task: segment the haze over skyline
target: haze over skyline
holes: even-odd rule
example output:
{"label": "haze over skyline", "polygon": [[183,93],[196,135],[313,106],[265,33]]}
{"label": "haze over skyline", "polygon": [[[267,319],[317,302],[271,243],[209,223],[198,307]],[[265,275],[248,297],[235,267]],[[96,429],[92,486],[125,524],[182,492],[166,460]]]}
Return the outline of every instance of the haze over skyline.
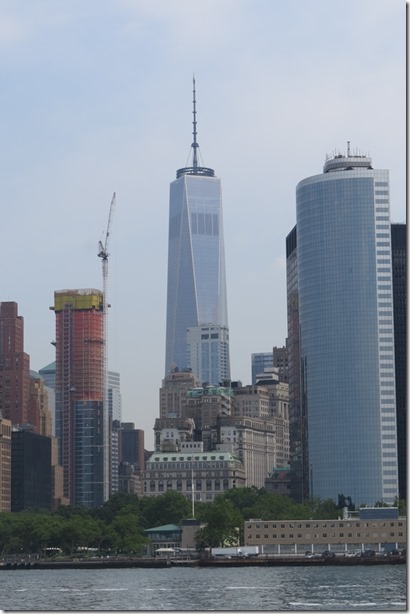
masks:
{"label": "haze over skyline", "polygon": [[322,172],[326,154],[345,153],[348,140],[353,153],[370,154],[374,168],[390,170],[391,222],[406,222],[406,2],[402,0],[348,0],[344,2],[256,0],[210,0],[203,4],[180,0],[29,0],[0,1],[0,73],[2,81],[1,152],[3,199],[1,301],[15,301],[25,324],[25,350],[30,356],[30,368],[37,371],[54,360],[55,314],[50,310],[56,289],[102,288],[102,273],[97,244],[105,233],[112,194],[116,192],[109,247],[109,370],[120,372],[124,419],[145,430],[145,448],[152,449],[154,420],[159,414],[159,390],[164,375],[169,186],[188,159],[192,141],[192,77],[195,73],[200,164],[214,169],[222,187],[232,380],[251,383],[251,352],[266,352],[285,343],[287,333],[285,238],[296,222],[295,192],[298,181]]}

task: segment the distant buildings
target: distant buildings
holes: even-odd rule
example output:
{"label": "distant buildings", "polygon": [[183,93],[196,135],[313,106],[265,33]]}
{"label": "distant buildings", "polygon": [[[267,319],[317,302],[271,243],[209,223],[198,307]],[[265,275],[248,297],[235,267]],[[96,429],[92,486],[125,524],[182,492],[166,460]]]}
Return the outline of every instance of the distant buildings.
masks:
{"label": "distant buildings", "polygon": [[251,379],[252,385],[256,384],[258,375],[263,373],[265,369],[273,368],[273,352],[265,352],[263,353],[252,353],[251,358]]}
{"label": "distant buildings", "polygon": [[60,503],[67,502],[60,491],[59,475],[62,469],[58,464],[57,454],[52,455],[51,450],[56,450],[57,442],[53,436],[52,417],[49,407],[49,391],[40,375],[30,369],[30,357],[24,351],[24,333],[23,318],[19,316],[17,303],[13,302],[0,303],[0,490],[0,511],[18,511],[32,507],[39,507],[50,510]]}
{"label": "distant buildings", "polygon": [[[189,452],[193,446],[209,456],[203,461],[213,459],[216,454],[229,453],[242,469],[243,485],[263,488],[274,467],[288,466],[289,452],[288,384],[272,378],[264,380],[257,386],[244,386],[236,382],[229,386],[198,386],[198,381],[192,373],[179,371],[170,374],[164,379],[160,394],[161,417],[155,421],[155,451],[147,461],[144,477],[144,493],[149,489],[149,482],[153,475],[151,463],[159,451],[165,458],[172,457],[183,451]],[[206,489],[203,479],[196,491],[195,498],[201,501],[212,500],[218,488]],[[213,474],[211,464],[203,475],[211,480],[222,473]],[[171,466],[163,464],[164,471],[170,472]],[[152,489],[150,494],[159,494],[159,489]],[[158,479],[166,475],[158,472]],[[178,474],[178,464],[174,468]],[[233,483],[238,486],[238,481]]]}
{"label": "distant buildings", "polygon": [[[389,203],[389,178],[387,170],[374,170],[370,157],[351,154],[349,143],[347,155],[340,154],[326,160],[322,174],[302,180],[297,187],[297,217],[296,234],[290,233],[287,243],[288,279],[288,334],[290,353],[291,422],[299,420],[298,428],[291,427],[291,438],[295,435],[297,444],[291,451],[291,461],[299,463],[298,481],[309,479],[309,496],[336,500],[340,492],[357,504],[364,503],[371,505],[381,500],[392,505],[398,493],[395,372],[394,355],[392,262]],[[293,396],[300,385],[298,405]]]}
{"label": "distant buildings", "polygon": [[288,350],[286,346],[280,347],[275,346],[271,352],[261,353],[252,353],[251,358],[251,374],[252,384],[255,385],[260,377],[274,368],[279,380],[283,382],[288,382]]}
{"label": "distant buildings", "polygon": [[[196,120],[195,82],[194,81],[193,104],[193,126],[192,165],[178,170],[176,180],[172,182],[170,188],[166,338],[165,376],[176,369],[185,370],[189,367],[202,370],[195,373],[200,381],[215,385],[230,377],[229,354],[229,343],[222,208],[221,181],[215,177],[214,170],[199,165]],[[212,334],[216,337],[202,338],[206,333],[197,328],[205,325],[216,327]],[[212,361],[219,366],[220,372],[212,366]],[[191,332],[187,340],[187,329]],[[191,350],[188,357],[188,343]]]}

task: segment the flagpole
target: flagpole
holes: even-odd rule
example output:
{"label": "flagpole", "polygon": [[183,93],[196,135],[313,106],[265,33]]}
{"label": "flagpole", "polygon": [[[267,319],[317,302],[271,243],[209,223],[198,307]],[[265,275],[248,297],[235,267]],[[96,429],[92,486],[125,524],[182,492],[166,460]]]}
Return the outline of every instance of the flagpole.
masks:
{"label": "flagpole", "polygon": [[192,454],[191,459],[191,473],[192,493],[192,518],[196,517],[195,516],[194,509],[194,465],[194,458]]}

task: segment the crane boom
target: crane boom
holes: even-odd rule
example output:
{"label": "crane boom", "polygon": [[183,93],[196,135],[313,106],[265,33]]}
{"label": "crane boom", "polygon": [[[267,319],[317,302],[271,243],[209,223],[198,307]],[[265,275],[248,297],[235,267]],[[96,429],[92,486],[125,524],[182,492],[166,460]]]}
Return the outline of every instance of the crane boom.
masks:
{"label": "crane boom", "polygon": [[110,471],[110,437],[111,428],[108,403],[108,372],[107,349],[108,334],[107,319],[107,309],[109,306],[107,300],[108,270],[108,247],[113,209],[116,201],[116,193],[114,192],[111,202],[107,226],[104,243],[100,240],[98,246],[98,257],[102,259],[103,293],[103,302],[102,306],[103,316],[103,356],[102,360],[103,412],[103,453],[104,457],[103,464],[103,482],[104,500],[108,500],[110,493],[110,484],[111,480]]}
{"label": "crane boom", "polygon": [[107,260],[109,256],[108,249],[111,222],[113,210],[116,200],[116,193],[114,192],[111,202],[107,226],[104,245],[100,239],[99,244],[98,251],[99,249],[98,257],[102,258],[103,260]]}

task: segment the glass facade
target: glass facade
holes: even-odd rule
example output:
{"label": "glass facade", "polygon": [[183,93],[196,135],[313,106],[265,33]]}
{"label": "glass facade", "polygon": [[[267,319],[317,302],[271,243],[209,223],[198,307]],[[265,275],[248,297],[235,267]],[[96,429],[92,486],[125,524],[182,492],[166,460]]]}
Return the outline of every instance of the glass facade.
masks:
{"label": "glass facade", "polygon": [[[166,342],[165,376],[176,367],[182,370],[188,367],[187,342],[187,329],[205,324],[228,326],[222,210],[221,185],[220,179],[212,176],[203,176],[194,172],[199,169],[187,169],[186,173],[178,171],[178,177],[170,186],[168,272],[167,307]],[[229,358],[225,370],[229,373]],[[202,382],[202,373],[197,373],[198,377]]]}
{"label": "glass facade", "polygon": [[323,174],[307,178],[297,185],[297,254],[302,387],[307,423],[310,496],[336,500],[339,494],[350,496],[356,505],[363,503],[370,505],[382,500],[391,505],[398,493],[394,350],[388,170],[372,170],[370,158],[347,155],[326,161]]}

